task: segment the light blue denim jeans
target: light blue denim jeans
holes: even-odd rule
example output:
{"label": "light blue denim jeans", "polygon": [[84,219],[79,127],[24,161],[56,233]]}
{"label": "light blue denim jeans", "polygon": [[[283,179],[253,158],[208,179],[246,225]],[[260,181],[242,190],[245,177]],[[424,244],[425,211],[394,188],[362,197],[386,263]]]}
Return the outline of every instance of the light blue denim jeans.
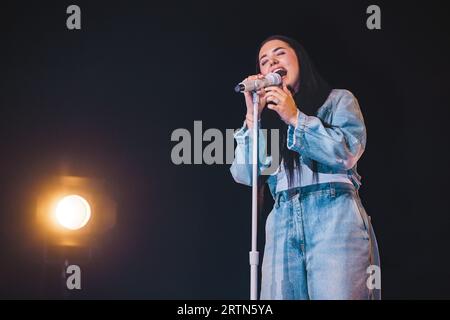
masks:
{"label": "light blue denim jeans", "polygon": [[379,266],[378,246],[369,218],[361,203],[358,192],[351,183],[331,182],[301,187],[280,192],[275,195],[275,204],[266,221],[266,240],[262,268],[261,299],[380,299],[380,289],[370,288],[367,284],[369,276],[368,267],[372,265]]}

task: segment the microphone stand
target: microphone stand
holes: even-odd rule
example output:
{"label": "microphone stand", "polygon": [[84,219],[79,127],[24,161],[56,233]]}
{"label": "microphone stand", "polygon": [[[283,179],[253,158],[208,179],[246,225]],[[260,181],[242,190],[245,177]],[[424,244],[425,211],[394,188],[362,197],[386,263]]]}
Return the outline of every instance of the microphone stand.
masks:
{"label": "microphone stand", "polygon": [[253,103],[253,134],[252,157],[253,160],[252,165],[252,227],[251,250],[249,253],[250,271],[250,300],[258,300],[258,276],[259,254],[257,250],[257,237],[258,209],[257,205],[258,203],[257,199],[258,191],[258,144],[259,141],[258,136],[258,114],[259,96],[256,91],[252,91]]}

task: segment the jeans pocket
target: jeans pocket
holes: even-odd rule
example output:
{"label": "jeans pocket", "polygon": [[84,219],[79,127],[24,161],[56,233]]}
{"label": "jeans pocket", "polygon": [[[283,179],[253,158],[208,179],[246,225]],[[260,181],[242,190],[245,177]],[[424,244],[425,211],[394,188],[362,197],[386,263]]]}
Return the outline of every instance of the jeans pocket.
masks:
{"label": "jeans pocket", "polygon": [[363,231],[366,238],[369,239],[369,218],[361,204],[358,198],[355,198],[358,196],[352,196],[352,200],[354,204],[355,208],[354,213],[355,211],[357,221],[360,228]]}

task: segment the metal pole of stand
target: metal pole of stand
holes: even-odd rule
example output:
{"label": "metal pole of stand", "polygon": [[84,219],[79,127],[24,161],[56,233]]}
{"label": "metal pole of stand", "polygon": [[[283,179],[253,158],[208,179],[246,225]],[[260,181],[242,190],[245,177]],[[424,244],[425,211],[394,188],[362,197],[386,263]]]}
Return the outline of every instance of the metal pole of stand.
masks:
{"label": "metal pole of stand", "polygon": [[250,300],[258,300],[258,276],[259,254],[257,250],[257,222],[258,216],[257,211],[258,179],[258,117],[259,117],[258,113],[259,97],[256,91],[253,91],[252,96],[253,94],[253,135],[252,139],[253,143],[252,148],[252,231],[251,250],[249,254],[250,266]]}

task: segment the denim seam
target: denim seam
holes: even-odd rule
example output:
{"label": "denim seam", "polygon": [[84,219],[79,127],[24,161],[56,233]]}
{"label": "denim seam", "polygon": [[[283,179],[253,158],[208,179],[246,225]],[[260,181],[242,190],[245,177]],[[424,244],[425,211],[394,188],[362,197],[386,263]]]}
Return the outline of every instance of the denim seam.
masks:
{"label": "denim seam", "polygon": [[305,256],[305,242],[304,225],[303,216],[299,194],[296,194],[295,196],[291,198],[293,202],[293,207],[295,214],[295,218],[298,231],[298,232],[297,236],[300,244],[300,248],[299,248],[303,256]]}
{"label": "denim seam", "polygon": [[[365,214],[362,210],[360,206],[359,199],[356,198],[352,199],[354,200],[358,211],[358,215],[359,215],[363,223],[365,233],[366,233],[367,238],[369,241],[370,243],[370,226],[367,224],[371,223],[368,221],[369,219],[368,215]],[[367,216],[367,220],[365,217],[365,216]]]}

